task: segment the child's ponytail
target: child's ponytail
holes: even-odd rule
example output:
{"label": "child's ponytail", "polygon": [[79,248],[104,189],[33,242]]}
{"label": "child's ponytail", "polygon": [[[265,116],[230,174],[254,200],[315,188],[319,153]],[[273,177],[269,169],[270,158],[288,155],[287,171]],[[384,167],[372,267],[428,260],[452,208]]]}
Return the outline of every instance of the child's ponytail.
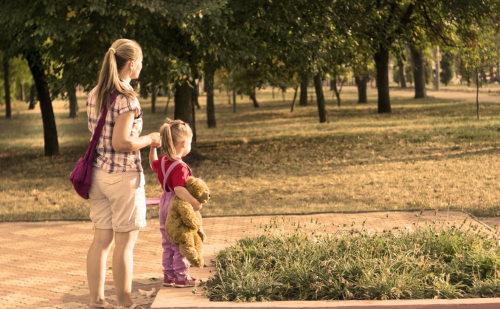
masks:
{"label": "child's ponytail", "polygon": [[137,95],[135,91],[129,88],[120,82],[119,73],[122,69],[124,69],[128,62],[137,60],[141,56],[142,51],[138,43],[132,40],[124,39],[119,39],[113,43],[106,53],[104,59],[99,76],[99,79],[97,87],[96,110],[99,115],[105,105],[109,108],[111,92],[115,90],[124,95],[130,100],[134,100]]}
{"label": "child's ponytail", "polygon": [[175,148],[175,145],[182,141],[192,137],[193,134],[190,125],[180,120],[171,120],[168,118],[166,118],[165,123],[161,126],[160,131],[162,145],[161,148],[162,153],[166,155],[169,160],[175,160],[177,156]]}

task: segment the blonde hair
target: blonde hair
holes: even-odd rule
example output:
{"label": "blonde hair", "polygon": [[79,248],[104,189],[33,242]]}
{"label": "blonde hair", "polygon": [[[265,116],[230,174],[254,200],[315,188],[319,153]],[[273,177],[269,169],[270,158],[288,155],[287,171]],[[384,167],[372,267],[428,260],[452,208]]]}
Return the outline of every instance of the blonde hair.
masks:
{"label": "blonde hair", "polygon": [[117,39],[108,50],[104,58],[100,73],[96,93],[97,91],[96,102],[96,110],[98,115],[105,105],[110,108],[110,99],[111,93],[114,89],[119,93],[125,95],[128,100],[134,100],[138,95],[134,90],[129,88],[120,81],[119,72],[124,69],[129,61],[136,61],[143,54],[140,45],[135,41],[127,39]]}
{"label": "blonde hair", "polygon": [[161,149],[162,153],[166,155],[169,160],[175,160],[176,154],[175,145],[182,141],[193,137],[193,133],[189,125],[181,120],[171,120],[168,118],[166,118],[164,123],[159,130],[161,138]]}

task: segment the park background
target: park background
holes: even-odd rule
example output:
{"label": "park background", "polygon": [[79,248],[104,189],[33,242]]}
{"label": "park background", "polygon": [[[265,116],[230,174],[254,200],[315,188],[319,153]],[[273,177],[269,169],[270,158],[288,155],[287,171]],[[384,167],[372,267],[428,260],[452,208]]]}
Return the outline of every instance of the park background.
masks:
{"label": "park background", "polygon": [[[193,150],[185,160],[211,189],[212,199],[201,211],[208,222],[222,222],[206,229],[243,223],[255,225],[240,233],[263,229],[268,235],[239,241],[214,259],[218,272],[206,285],[214,299],[239,301],[299,299],[381,299],[489,297],[500,296],[500,255],[495,217],[500,216],[498,140],[500,129],[499,47],[500,0],[467,1],[409,0],[254,0],[171,0],[86,0],[0,1],[0,53],[3,77],[0,86],[0,148],[0,221],[5,232],[0,245],[6,252],[0,261],[13,272],[4,274],[0,300],[9,304],[31,301],[37,307],[32,291],[55,307],[70,301],[84,307],[87,293],[83,271],[83,242],[89,238],[88,203],[75,194],[68,178],[78,158],[84,154],[90,138],[85,109],[85,96],[96,84],[102,58],[116,38],[134,39],[143,47],[144,65],[140,78],[133,83],[144,111],[144,134],[158,130],[166,117],[187,121],[195,131]],[[156,283],[157,231],[147,227],[137,255],[144,272],[133,283],[147,288]],[[317,230],[299,235],[301,223],[287,221],[294,233],[280,233],[288,215],[320,213],[325,223],[307,223]],[[162,192],[154,174],[148,167],[148,149],[142,149],[147,197],[158,197]],[[148,208],[148,225],[156,227],[157,207]],[[407,222],[397,229],[392,223],[403,210]],[[66,267],[80,269],[76,274],[63,269],[68,256],[76,263]],[[354,222],[347,213],[361,212],[362,222]],[[74,234],[56,226],[85,231],[75,238]],[[41,257],[42,267],[24,261]],[[332,238],[325,225],[335,230]],[[276,268],[286,270],[277,276]]]}
{"label": "park background", "polygon": [[[498,1],[465,2],[461,1],[252,1],[50,1],[3,2],[0,17],[3,34],[0,40],[3,74],[0,90],[0,108],[5,117],[0,120],[0,201],[0,220],[87,219],[88,205],[74,193],[67,178],[79,156],[84,153],[90,136],[86,127],[85,95],[95,85],[102,57],[114,40],[123,37],[137,40],[144,50],[144,67],[139,80],[134,83],[144,110],[144,133],[157,131],[166,116],[187,121],[195,129],[194,150],[186,160],[212,189],[213,201],[202,212],[206,216],[347,211],[429,209],[456,209],[482,216],[499,216],[497,155],[499,71]],[[156,197],[162,194],[153,173],[148,168],[148,149],[143,149],[142,156],[147,178],[147,197]],[[157,209],[149,208],[148,217],[155,217]]]}

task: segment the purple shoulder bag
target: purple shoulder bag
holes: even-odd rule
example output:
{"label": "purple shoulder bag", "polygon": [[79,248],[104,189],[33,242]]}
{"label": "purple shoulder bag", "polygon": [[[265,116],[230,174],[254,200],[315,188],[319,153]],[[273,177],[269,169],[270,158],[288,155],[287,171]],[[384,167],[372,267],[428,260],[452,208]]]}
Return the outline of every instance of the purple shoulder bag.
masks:
{"label": "purple shoulder bag", "polygon": [[[70,180],[75,190],[81,197],[85,199],[89,199],[89,191],[91,186],[92,172],[93,163],[95,151],[97,147],[99,139],[100,138],[105,121],[107,113],[107,107],[104,107],[103,111],[95,130],[91,141],[84,157],[79,158],[73,170],[70,175]],[[118,94],[115,90],[111,95],[110,101],[112,105],[113,104]]]}

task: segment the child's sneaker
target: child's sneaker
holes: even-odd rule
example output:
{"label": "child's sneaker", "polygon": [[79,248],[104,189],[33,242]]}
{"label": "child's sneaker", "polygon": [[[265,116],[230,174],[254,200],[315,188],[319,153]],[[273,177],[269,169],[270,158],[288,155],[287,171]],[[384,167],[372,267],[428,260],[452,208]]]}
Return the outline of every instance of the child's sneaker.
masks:
{"label": "child's sneaker", "polygon": [[175,280],[177,278],[173,277],[172,277],[165,275],[164,276],[163,286],[174,286]]}
{"label": "child's sneaker", "polygon": [[198,285],[199,283],[197,279],[189,276],[185,277],[187,278],[175,278],[175,282],[174,285],[176,288],[193,287]]}

